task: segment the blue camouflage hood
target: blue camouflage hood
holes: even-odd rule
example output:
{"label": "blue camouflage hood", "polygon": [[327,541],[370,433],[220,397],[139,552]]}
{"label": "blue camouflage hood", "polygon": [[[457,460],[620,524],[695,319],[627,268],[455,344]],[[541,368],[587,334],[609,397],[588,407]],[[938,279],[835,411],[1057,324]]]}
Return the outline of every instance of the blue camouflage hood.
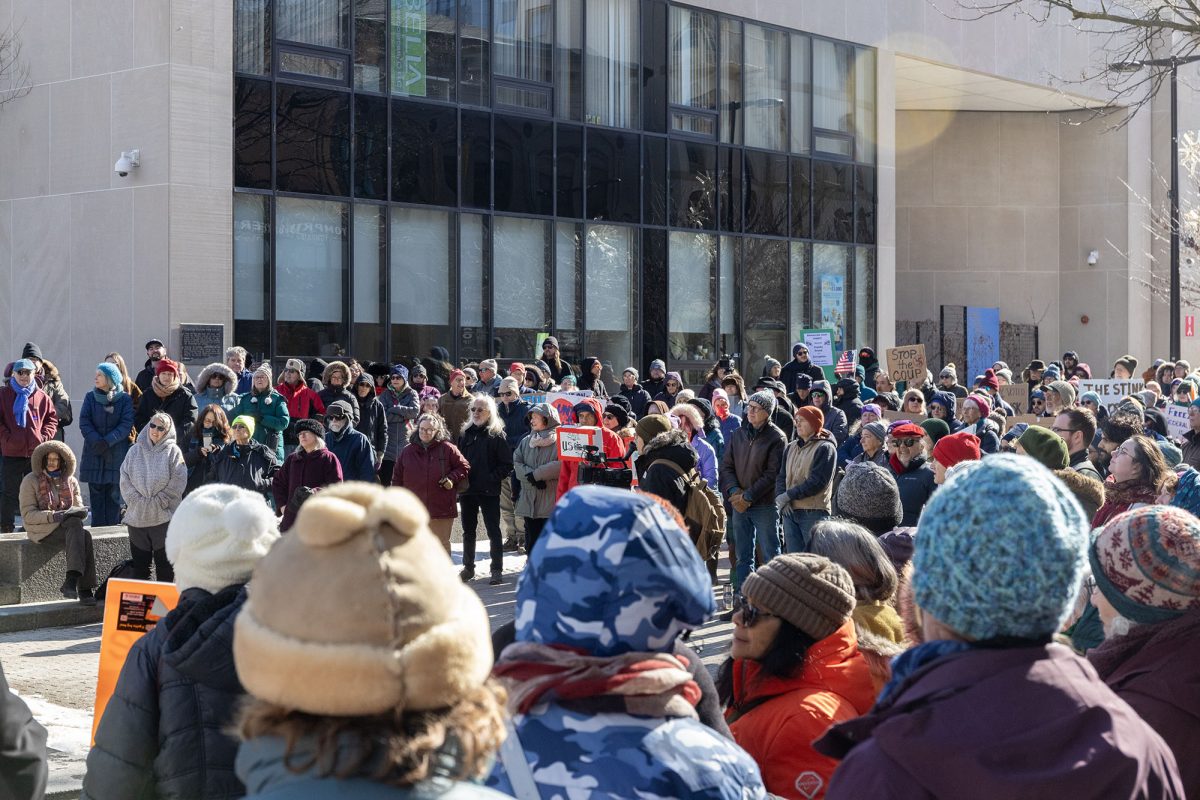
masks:
{"label": "blue camouflage hood", "polygon": [[709,574],[689,538],[656,502],[627,490],[582,485],[567,493],[554,510],[536,544],[517,589],[516,641],[575,647],[595,656],[611,656],[629,652],[669,652],[679,632],[700,626],[714,611]]}
{"label": "blue camouflage hood", "polygon": [[953,392],[940,390],[935,392],[930,400],[930,404],[938,404],[943,406],[947,412],[947,417],[946,421],[950,423],[956,420],[956,413],[957,399]]}

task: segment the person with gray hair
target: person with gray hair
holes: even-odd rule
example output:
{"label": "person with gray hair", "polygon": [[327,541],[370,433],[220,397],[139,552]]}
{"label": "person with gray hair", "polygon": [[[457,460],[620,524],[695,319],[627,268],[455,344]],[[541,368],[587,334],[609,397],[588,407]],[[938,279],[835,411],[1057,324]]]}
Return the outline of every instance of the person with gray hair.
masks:
{"label": "person with gray hair", "polygon": [[472,394],[484,393],[494,398],[499,394],[501,378],[498,372],[498,365],[495,359],[484,359],[479,363],[478,380],[472,387]]}
{"label": "person with gray hair", "polygon": [[500,524],[500,504],[501,486],[513,470],[513,454],[508,445],[504,426],[498,412],[495,399],[488,393],[475,393],[470,408],[470,417],[461,430],[458,440],[458,448],[470,466],[467,488],[459,495],[463,520],[463,568],[459,576],[464,583],[474,579],[476,541],[478,521],[481,512],[490,543],[491,586],[502,584],[503,535]]}
{"label": "person with gray hair", "polygon": [[253,373],[248,367],[248,352],[244,347],[234,345],[224,352],[225,365],[234,372],[237,379],[237,383],[235,391],[238,395],[251,391],[252,387]]}

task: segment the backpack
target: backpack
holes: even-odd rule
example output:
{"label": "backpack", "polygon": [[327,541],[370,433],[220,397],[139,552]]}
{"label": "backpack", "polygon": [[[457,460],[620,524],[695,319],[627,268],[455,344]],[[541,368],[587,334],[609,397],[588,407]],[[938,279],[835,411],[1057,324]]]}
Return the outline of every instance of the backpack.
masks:
{"label": "backpack", "polygon": [[124,559],[116,564],[110,571],[108,575],[95,591],[95,597],[97,601],[102,602],[105,600],[107,592],[107,585],[110,579],[132,579],[136,577],[136,571],[134,567],[134,563],[132,559]]}
{"label": "backpack", "polygon": [[675,462],[662,458],[652,463],[666,465],[685,479],[686,489],[686,501],[684,517],[689,533],[703,560],[707,561],[715,556],[725,536],[727,518],[720,496],[704,480],[694,468],[686,472]]}

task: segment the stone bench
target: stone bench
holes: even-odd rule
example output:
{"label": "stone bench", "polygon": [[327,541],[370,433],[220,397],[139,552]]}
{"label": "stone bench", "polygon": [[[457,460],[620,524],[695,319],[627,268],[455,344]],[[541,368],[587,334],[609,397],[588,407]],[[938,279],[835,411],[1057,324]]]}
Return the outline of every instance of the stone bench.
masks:
{"label": "stone bench", "polygon": [[[24,532],[0,535],[0,606],[59,600],[63,599],[59,590],[66,573],[65,552],[61,546],[39,544],[28,539]],[[127,529],[123,526],[90,528],[93,538],[98,581],[103,581],[116,564],[130,557]]]}

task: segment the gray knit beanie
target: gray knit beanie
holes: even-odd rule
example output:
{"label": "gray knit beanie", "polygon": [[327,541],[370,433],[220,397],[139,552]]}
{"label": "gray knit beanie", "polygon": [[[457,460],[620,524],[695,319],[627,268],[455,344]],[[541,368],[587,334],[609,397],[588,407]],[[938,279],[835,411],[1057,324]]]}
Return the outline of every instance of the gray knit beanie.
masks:
{"label": "gray knit beanie", "polygon": [[742,588],[744,596],[767,607],[774,613],[818,641],[825,639],[839,629],[849,618],[856,605],[855,591],[852,579],[843,567],[822,556],[806,553],[790,553],[777,556],[746,578]]}
{"label": "gray knit beanie", "polygon": [[754,393],[749,397],[748,402],[755,403],[767,409],[768,413],[774,413],[776,406],[776,399],[774,393],[769,390],[763,390]]}
{"label": "gray knit beanie", "polygon": [[886,442],[887,428],[882,422],[876,421],[862,425],[861,430],[872,435],[879,441],[881,445]]}
{"label": "gray knit beanie", "polygon": [[838,488],[835,500],[838,515],[862,525],[875,534],[885,533],[898,527],[903,517],[903,511],[898,486],[891,472],[883,467],[872,462],[858,462],[847,465],[845,474]]}

